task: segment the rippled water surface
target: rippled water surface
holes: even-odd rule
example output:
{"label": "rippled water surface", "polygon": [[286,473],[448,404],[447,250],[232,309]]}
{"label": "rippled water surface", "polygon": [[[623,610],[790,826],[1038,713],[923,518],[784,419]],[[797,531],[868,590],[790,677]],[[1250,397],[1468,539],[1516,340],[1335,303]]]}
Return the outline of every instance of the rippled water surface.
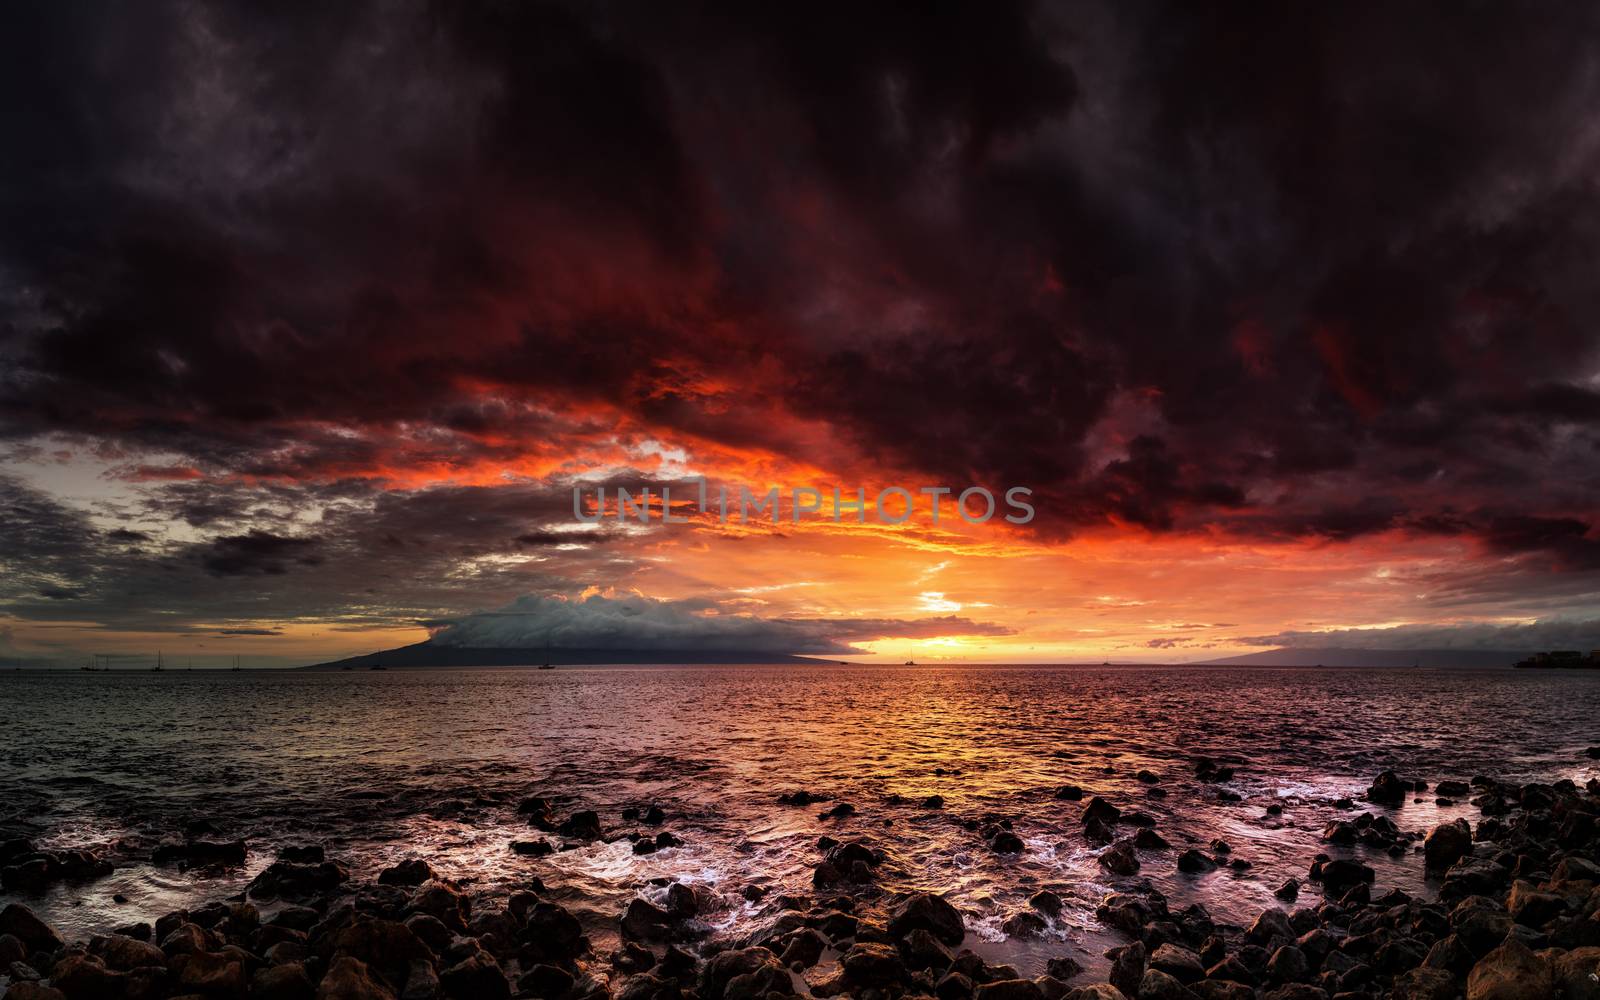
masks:
{"label": "rippled water surface", "polygon": [[[723,901],[708,921],[712,934],[738,935],[771,918],[771,904],[746,904],[739,891],[752,884],[808,895],[818,836],[869,839],[889,852],[884,884],[944,891],[966,911],[980,951],[1036,974],[1046,958],[1069,954],[1094,967],[1111,939],[1094,925],[1094,902],[1127,880],[1106,874],[1080,832],[1080,804],[1054,800],[1054,789],[1067,782],[1155,816],[1173,851],[1143,853],[1142,873],[1180,904],[1202,901],[1218,919],[1246,923],[1289,875],[1304,876],[1324,823],[1386,767],[1429,782],[1487,774],[1504,779],[1600,776],[1580,751],[1600,741],[1600,675],[1502,670],[997,667],[620,667],[466,671],[0,674],[0,832],[50,846],[101,846],[119,857],[117,874],[93,883],[60,886],[29,902],[75,937],[235,891],[285,843],[319,842],[359,875],[415,854],[475,891],[494,893],[536,874],[589,923],[598,946],[614,940],[615,916],[656,877],[707,884]],[[550,797],[558,814],[596,808],[611,838],[637,829],[620,811],[659,802],[684,846],[639,858],[623,838],[532,860],[509,851],[510,841],[540,837],[515,811],[525,795]],[[244,871],[182,874],[137,860],[199,820],[251,844]],[[1008,941],[999,926],[1046,886],[1066,897],[1069,907],[1041,941]],[[1253,867],[1196,877],[1174,872],[1177,851],[1222,837]],[[1010,818],[1027,848],[1021,857],[995,856],[966,822],[991,813]],[[1431,792],[1391,813],[1403,829],[1424,830],[1471,807],[1436,806]],[[1426,891],[1416,860],[1378,856],[1379,885]],[[1232,803],[1193,776],[1201,755],[1236,766]],[[833,801],[803,808],[778,805],[778,794],[801,787]],[[818,818],[838,800],[857,807],[847,820]],[[1141,767],[1162,776],[1155,787],[1134,780]],[[942,811],[920,807],[934,793],[946,800]]]}

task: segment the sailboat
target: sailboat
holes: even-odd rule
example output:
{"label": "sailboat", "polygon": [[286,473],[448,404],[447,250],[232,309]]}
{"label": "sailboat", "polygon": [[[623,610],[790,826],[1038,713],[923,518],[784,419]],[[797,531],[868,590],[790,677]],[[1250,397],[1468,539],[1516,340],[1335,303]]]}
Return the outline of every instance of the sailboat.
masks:
{"label": "sailboat", "polygon": [[238,672],[241,670],[240,661],[240,657],[236,655],[233,660],[233,664],[231,668],[231,672]]}
{"label": "sailboat", "polygon": [[160,672],[164,670],[164,661],[161,652],[158,650],[156,666],[152,667],[150,672]]}

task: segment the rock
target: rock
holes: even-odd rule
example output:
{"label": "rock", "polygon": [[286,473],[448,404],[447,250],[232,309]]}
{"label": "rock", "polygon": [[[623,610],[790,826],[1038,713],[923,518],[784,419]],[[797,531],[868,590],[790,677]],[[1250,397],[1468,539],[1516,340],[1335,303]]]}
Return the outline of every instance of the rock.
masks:
{"label": "rock", "polygon": [[1205,977],[1205,971],[1198,956],[1192,951],[1171,943],[1166,943],[1159,946],[1150,956],[1149,963],[1151,968],[1160,970],[1185,984],[1193,983]]}
{"label": "rock", "polygon": [[1194,994],[1183,986],[1178,980],[1159,970],[1152,968],[1147,970],[1139,981],[1135,995],[1138,1000],[1193,1000]]}
{"label": "rock", "polygon": [[1044,995],[1037,984],[1033,981],[1020,979],[1005,979],[978,985],[975,992],[976,1000],[1045,1000]]}
{"label": "rock", "polygon": [[700,996],[705,1000],[754,1000],[768,992],[793,995],[793,984],[790,975],[779,963],[776,956],[765,948],[752,947],[723,951],[712,957],[706,965],[701,979]]}
{"label": "rock", "polygon": [[1013,915],[1003,922],[1001,929],[1009,937],[1019,939],[1027,939],[1037,937],[1044,932],[1047,926],[1045,920],[1036,913],[1029,911],[1025,911]]}
{"label": "rock", "polygon": [[1245,934],[1245,939],[1251,943],[1266,946],[1279,939],[1292,940],[1297,936],[1288,918],[1281,909],[1271,908],[1262,911]]}
{"label": "rock", "polygon": [[1395,1000],[1455,1000],[1459,993],[1455,978],[1444,969],[1420,967],[1407,972],[1395,979],[1390,995]]}
{"label": "rock", "polygon": [[556,829],[564,837],[577,840],[588,841],[599,840],[603,834],[598,814],[591,809],[574,813]]}
{"label": "rock", "polygon": [[1115,838],[1115,832],[1110,825],[1095,817],[1090,817],[1084,821],[1083,832],[1086,840],[1094,844],[1110,844]]}
{"label": "rock", "polygon": [[1410,783],[1399,779],[1393,770],[1386,770],[1380,774],[1366,792],[1366,799],[1373,803],[1389,805],[1401,805],[1411,790]]}
{"label": "rock", "polygon": [[1082,964],[1069,956],[1065,956],[1051,959],[1046,962],[1046,970],[1049,975],[1059,980],[1067,981],[1079,975],[1083,970]]}
{"label": "rock", "polygon": [[[779,957],[783,965],[790,968],[810,968],[817,963],[827,947],[827,941],[817,930],[808,927],[799,929],[785,939],[785,945]],[[914,932],[931,941],[936,948],[943,948],[924,932]],[[907,950],[902,946],[902,955]],[[928,967],[921,964],[918,968]]]}
{"label": "rock", "polygon": [[71,1000],[97,1000],[122,996],[126,988],[127,974],[107,969],[98,959],[82,954],[70,954],[55,964],[50,975],[51,985],[62,992]]}
{"label": "rock", "polygon": [[[541,838],[533,841],[515,840],[510,843],[510,849],[515,853],[522,856],[541,857],[555,853],[555,847],[546,839]],[[639,853],[636,848],[635,853]]]}
{"label": "rock", "polygon": [[381,977],[389,987],[397,991],[403,989],[413,963],[418,961],[433,962],[435,953],[410,926],[396,921],[372,918],[362,915],[349,925],[335,932],[332,937],[333,951],[359,959],[371,972]]}
{"label": "rock", "polygon": [[944,797],[934,794],[925,797],[921,802],[921,807],[925,809],[935,810],[944,808],[945,802]]}
{"label": "rock", "polygon": [[303,965],[299,961],[265,967],[257,971],[251,980],[250,993],[253,1000],[311,1000],[314,994],[314,988]]}
{"label": "rock", "polygon": [[1508,869],[1491,860],[1465,859],[1448,869],[1440,893],[1441,899],[1452,900],[1474,895],[1487,895],[1497,893],[1509,885],[1511,874]]}
{"label": "rock", "polygon": [[371,976],[366,966],[357,959],[342,955],[333,960],[317,989],[316,1000],[395,1000],[395,994]]}
{"label": "rock", "polygon": [[120,935],[110,935],[91,939],[89,945],[90,953],[100,958],[109,968],[120,971],[128,971],[135,968],[150,966],[166,967],[168,957],[161,949],[147,942]]}
{"label": "rock", "polygon": [[65,994],[54,988],[44,986],[37,982],[23,981],[13,981],[4,996],[8,1000],[67,1000]]}
{"label": "rock", "polygon": [[1152,828],[1141,828],[1134,837],[1134,846],[1142,850],[1164,850],[1170,847],[1170,843]]}
{"label": "rock", "polygon": [[407,913],[424,913],[434,917],[447,927],[459,933],[465,930],[469,906],[468,901],[452,887],[436,880],[430,880],[419,886],[406,902]]}
{"label": "rock", "polygon": [[1143,941],[1136,941],[1129,945],[1109,950],[1106,954],[1112,959],[1112,966],[1108,977],[1113,985],[1129,996],[1137,996],[1140,985],[1147,969],[1149,953]]}
{"label": "rock", "polygon": [[1508,938],[1476,963],[1469,974],[1467,982],[1467,1000],[1547,1000],[1554,995],[1555,985],[1553,971],[1547,962],[1513,937]]}
{"label": "rock", "polygon": [[1015,854],[1022,853],[1025,848],[1023,841],[1015,834],[1008,830],[1001,829],[995,833],[989,842],[989,847],[993,852],[1001,854]]}
{"label": "rock", "polygon": [[1041,890],[1029,898],[1029,905],[1043,913],[1053,917],[1057,916],[1062,912],[1063,904],[1060,895],[1048,890]]}
{"label": "rock", "polygon": [[1286,945],[1276,949],[1269,960],[1266,971],[1270,979],[1276,983],[1289,983],[1303,981],[1310,973],[1310,963],[1305,954],[1298,946]]}
{"label": "rock", "polygon": [[1313,866],[1312,875],[1313,879],[1320,879],[1328,893],[1335,896],[1341,896],[1351,888],[1362,883],[1372,883],[1375,879],[1375,871],[1366,865],[1356,861],[1345,859],[1335,859]]}
{"label": "rock", "polygon": [[19,903],[10,903],[0,910],[0,934],[8,934],[20,940],[29,952],[54,952],[65,946],[65,942],[55,930],[43,921],[26,905]]}
{"label": "rock", "polygon": [[907,898],[892,909],[887,927],[890,936],[897,939],[902,938],[914,929],[922,928],[949,947],[958,947],[965,936],[964,923],[959,911],[941,897],[928,893],[919,893]]}
{"label": "rock", "polygon": [[1532,883],[1519,879],[1513,883],[1505,904],[1508,912],[1516,923],[1535,928],[1542,927],[1549,921],[1565,912],[1567,908],[1566,898],[1558,894],[1539,890]]}
{"label": "rock", "polygon": [[379,874],[378,879],[379,884],[415,887],[437,877],[432,868],[425,860],[412,858],[404,860],[394,866],[383,869]]}
{"label": "rock", "polygon": [[306,899],[332,891],[345,882],[349,876],[337,862],[326,862],[315,865],[306,865],[280,860],[274,862],[256,876],[246,888],[246,895],[251,898],[298,900]]}
{"label": "rock", "polygon": [[1055,799],[1065,801],[1081,801],[1084,795],[1084,791],[1080,786],[1068,784],[1058,787],[1054,794]]}
{"label": "rock", "polygon": [[571,973],[559,967],[546,964],[536,964],[521,975],[517,982],[517,991],[537,997],[555,998],[565,996],[573,987],[575,980]]}
{"label": "rock", "polygon": [[1565,1000],[1600,1000],[1600,947],[1589,946],[1574,949],[1564,954],[1557,953],[1551,961],[1552,971],[1556,986]]}
{"label": "rock", "polygon": [[1299,892],[1300,884],[1298,880],[1291,877],[1282,884],[1274,893],[1275,897],[1286,902],[1292,902],[1297,899]]}
{"label": "rock", "polygon": [[1190,849],[1183,852],[1177,860],[1177,867],[1180,872],[1191,874],[1203,874],[1215,871],[1218,866],[1212,859],[1195,849]]}
{"label": "rock", "polygon": [[177,981],[183,992],[228,995],[236,995],[243,992],[246,981],[243,963],[232,955],[199,952],[177,957],[173,961],[172,968],[177,972]]}
{"label": "rock", "polygon": [[645,941],[652,940],[665,940],[671,936],[672,920],[666,911],[641,898],[636,898],[630,902],[620,921],[622,933],[625,939]]}
{"label": "rock", "polygon": [[1109,825],[1115,825],[1121,817],[1121,811],[1099,796],[1094,796],[1084,808],[1081,819],[1086,822],[1093,818]]}
{"label": "rock", "polygon": [[1125,995],[1110,983],[1093,983],[1075,989],[1068,993],[1064,1000],[1125,1000]]}
{"label": "rock", "polygon": [[527,914],[522,958],[559,964],[572,961],[585,947],[582,925],[572,913],[560,905],[547,902],[538,902]]}
{"label": "rock", "polygon": [[446,995],[454,1000],[507,1000],[511,994],[511,987],[499,965],[486,953],[478,952],[438,973],[440,986]]}
{"label": "rock", "polygon": [[1426,867],[1433,869],[1447,869],[1472,851],[1472,834],[1470,826],[1463,818],[1453,822],[1436,826],[1426,838],[1424,849]]}
{"label": "rock", "polygon": [[1132,875],[1140,870],[1140,862],[1132,842],[1126,839],[1119,842],[1100,855],[1099,860],[1100,865],[1114,874],[1123,875]]}

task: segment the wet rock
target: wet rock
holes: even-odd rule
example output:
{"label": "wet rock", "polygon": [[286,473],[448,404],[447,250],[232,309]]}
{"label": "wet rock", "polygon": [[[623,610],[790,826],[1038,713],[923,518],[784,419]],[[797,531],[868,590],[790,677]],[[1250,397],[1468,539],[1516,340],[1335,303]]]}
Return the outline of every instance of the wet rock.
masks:
{"label": "wet rock", "polygon": [[1213,860],[1198,850],[1190,849],[1183,852],[1177,860],[1177,867],[1180,872],[1191,874],[1203,874],[1215,871],[1218,866]]}
{"label": "wet rock", "polygon": [[1086,840],[1094,844],[1110,844],[1115,838],[1115,831],[1106,823],[1098,818],[1090,817],[1083,823],[1083,833]]}
{"label": "wet rock", "polygon": [[977,1000],[1045,1000],[1044,995],[1037,983],[1029,980],[1017,979],[1004,979],[978,985],[974,994]]}
{"label": "wet rock", "polygon": [[1164,850],[1170,847],[1170,843],[1152,828],[1143,828],[1138,831],[1133,840],[1135,847],[1144,850]]}
{"label": "wet rock", "polygon": [[796,931],[787,937],[779,959],[784,966],[791,967],[810,968],[817,963],[827,947],[827,941],[817,930],[807,927]]}
{"label": "wet rock", "polygon": [[1100,796],[1094,796],[1083,810],[1081,819],[1086,823],[1093,818],[1105,824],[1112,825],[1116,824],[1121,817],[1121,810],[1112,805]]}
{"label": "wet rock", "polygon": [[236,957],[226,954],[202,952],[180,956],[174,959],[171,967],[176,974],[176,979],[181,992],[232,996],[243,992],[246,980],[243,962]]}
{"label": "wet rock", "polygon": [[1099,856],[1099,864],[1111,873],[1125,876],[1137,873],[1141,866],[1135,849],[1131,840],[1121,840]]}
{"label": "wet rock", "polygon": [[1424,846],[1425,861],[1428,868],[1441,870],[1447,869],[1472,852],[1472,832],[1469,824],[1463,819],[1458,819],[1453,822],[1436,826],[1427,837]]}
{"label": "wet rock", "polygon": [[1391,805],[1400,805],[1412,789],[1410,783],[1401,779],[1391,770],[1386,770],[1379,775],[1368,789],[1365,796],[1368,801],[1378,804]]}
{"label": "wet rock", "polygon": [[1064,1000],[1124,1000],[1125,995],[1110,983],[1094,983],[1077,988],[1068,993]]}
{"label": "wet rock", "polygon": [[135,968],[150,966],[166,967],[168,957],[161,949],[147,942],[120,935],[94,937],[89,943],[89,952],[101,959],[109,968],[119,971],[128,971]]}
{"label": "wet rock", "polygon": [[1024,852],[1025,846],[1020,837],[1009,830],[1002,829],[995,832],[989,840],[989,846],[992,851],[999,854],[1016,854]]}
{"label": "wet rock", "polygon": [[582,810],[574,813],[556,829],[560,835],[574,840],[591,841],[601,839],[602,829],[598,813],[592,810]]}
{"label": "wet rock", "polygon": [[1193,983],[1205,977],[1205,972],[1198,955],[1187,949],[1171,943],[1165,943],[1156,948],[1149,960],[1150,967],[1165,973],[1182,983],[1187,984]]}
{"label": "wet rock", "polygon": [[1245,933],[1245,939],[1254,944],[1268,946],[1275,941],[1296,939],[1296,935],[1290,921],[1283,911],[1275,908],[1269,908],[1261,912],[1251,926]]}
{"label": "wet rock", "polygon": [[1151,968],[1146,971],[1139,981],[1135,995],[1138,1000],[1194,1000],[1195,995],[1181,984],[1177,979],[1159,970]]}
{"label": "wet rock", "polygon": [[847,983],[858,989],[873,986],[882,987],[900,982],[907,974],[906,968],[897,951],[885,945],[871,942],[858,942],[845,953],[840,961]]}
{"label": "wet rock", "polygon": [[671,936],[672,928],[672,919],[666,911],[642,898],[636,898],[630,902],[620,921],[621,930],[625,939],[645,941],[654,940],[665,940]]}
{"label": "wet rock", "polygon": [[66,996],[60,990],[31,981],[14,981],[4,995],[7,1000],[67,1000]]}
{"label": "wet rock", "polygon": [[1054,794],[1054,799],[1062,801],[1081,801],[1085,793],[1083,789],[1076,785],[1069,784],[1058,787]]}
{"label": "wet rock", "polygon": [[921,808],[933,810],[942,809],[946,803],[944,799],[941,795],[934,794],[926,797],[920,802]]}
{"label": "wet rock", "polygon": [[807,806],[825,801],[824,797],[818,796],[806,790],[800,790],[781,794],[778,798],[778,802],[783,805],[794,806]]}
{"label": "wet rock", "polygon": [[1029,898],[1029,905],[1035,909],[1052,917],[1058,916],[1063,910],[1063,901],[1059,895],[1049,890],[1041,890]]}
{"label": "wet rock", "polygon": [[490,955],[479,952],[439,972],[438,977],[440,986],[446,996],[456,1000],[507,1000],[511,994],[511,989],[504,973]]}
{"label": "wet rock", "polygon": [[1467,1000],[1547,1000],[1554,995],[1554,975],[1549,963],[1512,936],[1486,955],[1472,968],[1467,981]]}
{"label": "wet rock", "polygon": [[555,853],[555,848],[547,839],[541,838],[533,841],[519,840],[512,841],[509,846],[512,851],[518,855],[534,857],[542,857]]}
{"label": "wet rock", "polygon": [[771,952],[764,948],[752,947],[724,951],[712,957],[706,965],[701,981],[700,994],[703,1000],[754,1000],[769,993],[792,995],[794,991],[791,976]]}
{"label": "wet rock", "polygon": [[1269,960],[1266,971],[1269,978],[1275,983],[1290,983],[1304,980],[1310,972],[1310,963],[1303,951],[1295,945],[1285,945],[1276,949]]}
{"label": "wet rock", "polygon": [[315,989],[302,963],[295,962],[265,967],[255,972],[250,984],[250,996],[262,1000],[312,1000]]}
{"label": "wet rock", "polygon": [[1506,899],[1506,909],[1514,922],[1531,927],[1543,927],[1548,921],[1566,912],[1567,904],[1565,897],[1552,892],[1541,891],[1527,881],[1515,880]]}
{"label": "wet rock", "polygon": [[382,978],[389,987],[398,991],[404,987],[413,962],[433,962],[436,953],[410,926],[396,921],[372,918],[364,915],[334,933],[331,939],[332,951],[359,959],[371,971]]}
{"label": "wet rock", "polygon": [[1492,860],[1480,859],[1465,859],[1448,869],[1440,893],[1441,899],[1454,900],[1473,895],[1488,895],[1504,889],[1510,884],[1511,871]]}
{"label": "wet rock", "polygon": [[1034,912],[1025,911],[1013,915],[1004,921],[1001,928],[1008,937],[1018,939],[1036,938],[1046,930],[1047,925],[1044,919]]}
{"label": "wet rock", "polygon": [[1136,780],[1142,783],[1151,784],[1158,784],[1161,780],[1160,776],[1146,769],[1140,769],[1135,776]]}
{"label": "wet rock", "polygon": [[1132,944],[1109,950],[1106,954],[1112,961],[1109,978],[1112,984],[1129,996],[1137,996],[1138,990],[1147,968],[1149,955],[1148,950],[1142,941],[1136,941]]}
{"label": "wet rock", "polygon": [[1357,861],[1346,859],[1334,859],[1329,861],[1313,863],[1310,875],[1312,879],[1321,881],[1326,891],[1333,896],[1341,896],[1351,888],[1362,883],[1372,883],[1375,879],[1375,871],[1370,867]]}
{"label": "wet rock", "polygon": [[306,865],[280,860],[274,862],[256,876],[246,888],[246,895],[252,898],[298,900],[309,899],[334,890],[348,880],[348,875],[344,868],[334,861],[313,865]]}
{"label": "wet rock", "polygon": [[1274,896],[1280,900],[1287,902],[1292,902],[1296,900],[1299,893],[1300,883],[1297,879],[1290,877],[1274,892]]}
{"label": "wet rock", "polygon": [[365,965],[357,959],[342,955],[333,960],[318,987],[316,995],[317,1000],[395,1000],[395,994],[378,980],[374,979]]}
{"label": "wet rock", "polygon": [[582,925],[572,913],[558,904],[540,901],[528,912],[523,935],[524,946],[519,956],[525,963],[541,962],[566,963],[577,957],[586,947]]}
{"label": "wet rock", "polygon": [[856,814],[857,810],[851,803],[842,802],[837,804],[830,809],[818,814],[818,818],[822,820],[832,819],[837,820],[845,819]]}
{"label": "wet rock", "polygon": [[379,884],[415,887],[437,877],[430,865],[425,860],[413,858],[404,860],[394,866],[383,869],[379,874],[378,879]]}
{"label": "wet rock", "polygon": [[556,998],[565,996],[573,987],[575,979],[571,973],[559,967],[546,964],[535,964],[521,975],[516,983],[518,991],[535,997]]}
{"label": "wet rock", "polygon": [[66,943],[55,930],[43,921],[26,905],[19,903],[10,903],[0,910],[0,935],[10,935],[20,941],[30,952],[53,952],[63,947]]}
{"label": "wet rock", "polygon": [[55,964],[50,974],[51,985],[72,1000],[94,1000],[119,997],[124,993],[128,974],[107,969],[99,959],[83,954],[69,954]]}
{"label": "wet rock", "polygon": [[917,928],[927,931],[944,944],[953,948],[959,946],[965,937],[964,923],[958,910],[941,897],[930,893],[919,893],[906,898],[892,909],[887,927],[890,938],[901,939]]}
{"label": "wet rock", "polygon": [[1393,1000],[1455,1000],[1459,993],[1455,978],[1445,970],[1434,968],[1416,968],[1396,978],[1390,994]]}
{"label": "wet rock", "polygon": [[1435,790],[1438,795],[1445,796],[1464,796],[1470,794],[1471,788],[1467,783],[1457,780],[1445,780],[1438,783]]}
{"label": "wet rock", "polygon": [[1574,949],[1564,954],[1557,952],[1550,957],[1553,978],[1560,995],[1569,1000],[1597,1000],[1600,996],[1600,947],[1590,946]]}
{"label": "wet rock", "polygon": [[1051,959],[1046,962],[1046,970],[1049,975],[1061,981],[1070,981],[1083,971],[1082,965],[1076,960],[1069,956],[1065,956]]}

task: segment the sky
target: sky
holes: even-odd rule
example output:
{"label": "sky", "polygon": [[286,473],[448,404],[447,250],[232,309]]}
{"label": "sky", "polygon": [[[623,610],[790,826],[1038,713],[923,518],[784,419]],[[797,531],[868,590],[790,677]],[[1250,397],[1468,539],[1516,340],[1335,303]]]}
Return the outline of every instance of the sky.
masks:
{"label": "sky", "polygon": [[[1511,649],[1600,645],[1600,281],[1600,10],[1593,6],[957,3],[921,10],[863,4],[433,3],[329,4],[31,4],[7,10],[0,60],[0,661],[75,663],[90,655],[290,666],[414,642],[743,649],[900,661],[1192,661],[1284,646]],[[919,507],[900,525],[821,516],[730,524],[680,506],[689,524],[574,518],[572,492],[674,483],[677,502],[699,477],[715,489],[1031,489],[1032,521],[972,524]]]}

